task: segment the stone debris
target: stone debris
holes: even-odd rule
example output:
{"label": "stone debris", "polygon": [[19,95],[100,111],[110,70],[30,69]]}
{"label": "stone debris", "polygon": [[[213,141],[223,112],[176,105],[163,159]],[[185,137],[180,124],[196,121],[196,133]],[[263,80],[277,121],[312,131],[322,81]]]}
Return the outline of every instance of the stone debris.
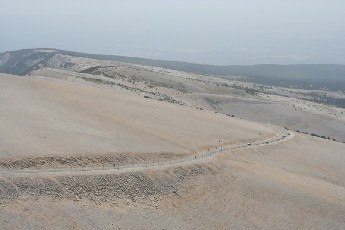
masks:
{"label": "stone debris", "polygon": [[184,157],[184,154],[169,153],[168,152],[164,153],[147,153],[143,154],[137,153],[117,153],[105,155],[101,155],[89,156],[88,155],[82,156],[62,157],[64,156],[37,157],[11,160],[0,160],[0,168],[13,169],[32,169],[55,168],[67,167],[73,170],[73,168],[94,167],[109,167],[113,168],[122,167],[130,167],[135,164],[155,163],[157,158],[163,162],[179,159],[180,157]]}
{"label": "stone debris", "polygon": [[177,192],[182,183],[196,176],[212,173],[215,173],[214,169],[204,165],[192,165],[190,166],[170,168],[160,171],[152,176],[152,172],[149,176],[142,172],[127,173],[119,174],[62,176],[58,176],[51,178],[43,177],[14,177],[0,178],[0,200],[12,200],[27,195],[36,198],[44,196],[56,199],[70,199],[78,202],[85,198],[98,204],[105,203],[117,205],[116,200],[120,199],[124,199],[127,205],[134,204],[139,201],[145,199],[150,202],[152,206],[158,208],[158,202],[162,201],[162,196],[170,194],[177,195]]}

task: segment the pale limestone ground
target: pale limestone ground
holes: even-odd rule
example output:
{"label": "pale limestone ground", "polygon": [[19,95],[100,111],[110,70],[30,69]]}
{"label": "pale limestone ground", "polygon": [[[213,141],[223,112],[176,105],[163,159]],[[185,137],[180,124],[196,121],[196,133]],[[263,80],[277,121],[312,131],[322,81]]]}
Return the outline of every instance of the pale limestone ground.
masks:
{"label": "pale limestone ground", "polygon": [[[131,202],[127,205],[126,200],[119,200],[114,206],[110,203],[103,203],[98,205],[83,199],[77,202],[66,200],[53,203],[49,198],[41,198],[35,201],[29,198],[24,198],[11,202],[5,202],[4,206],[0,208],[0,219],[3,229],[108,229],[180,229],[343,229],[345,224],[345,168],[344,144],[331,142],[302,135],[298,135],[291,140],[275,145],[269,145],[225,153],[217,156],[213,163],[207,163],[209,167],[221,169],[216,175],[207,175],[190,179],[179,189],[177,195],[165,195],[157,207],[139,202]],[[158,175],[163,172],[158,171],[152,173]]]}
{"label": "pale limestone ground", "polygon": [[0,75],[0,158],[9,158],[35,156],[87,154],[118,152],[184,152],[198,149],[221,142],[240,142],[263,138],[274,134],[271,130],[257,123],[243,121],[207,111],[200,111],[196,109],[145,98],[122,90],[116,90],[85,85],[80,83],[41,77],[18,77],[6,75]]}
{"label": "pale limestone ground", "polygon": [[[192,177],[182,183],[176,194],[162,195],[158,205],[154,206],[144,201],[127,203],[126,199],[118,200],[116,205],[106,202],[99,205],[84,198],[79,201],[71,200],[53,200],[47,197],[36,198],[30,197],[4,201],[0,205],[0,221],[2,229],[119,229],[214,229],[345,229],[345,161],[344,144],[298,134],[292,139],[278,144],[244,149],[216,155],[203,163],[218,173]],[[2,153],[1,158],[14,158],[32,155],[44,156],[48,154],[65,155],[84,153],[96,153],[129,151],[134,152],[181,152],[216,144],[219,139],[237,142],[272,135],[271,131],[262,125],[218,114],[152,100],[125,91],[37,77],[25,78],[1,75],[0,80],[0,146]],[[164,177],[165,171],[154,170],[148,173],[155,177],[168,179],[164,182],[169,184],[175,174]],[[274,110],[274,105],[265,111]],[[267,113],[268,118],[273,114]]]}

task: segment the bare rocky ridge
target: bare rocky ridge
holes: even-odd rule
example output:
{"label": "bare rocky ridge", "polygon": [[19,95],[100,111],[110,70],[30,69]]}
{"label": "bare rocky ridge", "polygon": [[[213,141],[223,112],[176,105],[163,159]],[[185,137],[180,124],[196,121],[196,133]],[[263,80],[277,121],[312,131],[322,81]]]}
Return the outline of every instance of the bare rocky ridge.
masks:
{"label": "bare rocky ridge", "polygon": [[[29,74],[81,80],[101,86],[116,87],[131,91],[149,98],[176,104],[191,106],[203,109],[209,109],[220,113],[233,115],[249,120],[274,124],[292,129],[334,138],[339,141],[345,141],[344,126],[339,126],[338,122],[344,122],[345,116],[345,110],[342,106],[345,96],[343,91],[332,91],[324,89],[287,88],[255,83],[246,78],[239,76],[224,76],[220,78],[213,76],[205,76],[193,73],[188,73],[156,67],[129,64],[127,63],[93,59],[81,57],[75,57],[68,55],[57,54],[48,64],[30,72]],[[66,68],[63,63],[70,63]]]}
{"label": "bare rocky ridge", "polygon": [[[308,101],[306,92],[280,88],[266,88],[234,78],[229,80],[153,67],[64,55],[52,55],[42,63],[32,63],[36,67],[28,71],[26,76],[0,75],[0,220],[3,229],[214,229],[342,229],[345,224],[345,163],[343,137],[344,109]],[[278,130],[266,124],[246,121],[246,117],[269,123],[273,121],[281,126]],[[291,132],[282,127],[294,130],[307,131],[309,135]],[[317,137],[311,133],[330,135],[330,139]],[[318,122],[305,123],[316,118]],[[332,96],[343,97],[340,93]]]}

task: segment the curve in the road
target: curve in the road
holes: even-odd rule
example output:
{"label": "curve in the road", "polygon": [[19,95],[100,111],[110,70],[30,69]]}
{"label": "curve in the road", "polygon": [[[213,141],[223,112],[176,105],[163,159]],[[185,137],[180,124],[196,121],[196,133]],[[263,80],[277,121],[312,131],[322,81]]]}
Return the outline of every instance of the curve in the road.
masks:
{"label": "curve in the road", "polygon": [[122,166],[114,167],[103,167],[81,168],[59,168],[49,169],[27,170],[4,170],[0,171],[0,176],[7,176],[11,177],[16,176],[20,177],[23,176],[30,176],[34,175],[38,176],[45,175],[59,175],[92,174],[106,174],[130,172],[138,171],[148,169],[154,169],[166,167],[172,167],[185,164],[192,164],[210,157],[218,153],[229,151],[237,149],[252,148],[256,146],[277,144],[277,143],[288,140],[294,137],[294,134],[280,127],[267,124],[266,126],[271,128],[276,131],[276,136],[268,139],[253,142],[249,143],[242,143],[232,144],[224,146],[219,145],[206,152],[204,151],[198,153],[192,156],[190,156],[176,160],[169,160],[164,162],[148,163],[134,164]]}

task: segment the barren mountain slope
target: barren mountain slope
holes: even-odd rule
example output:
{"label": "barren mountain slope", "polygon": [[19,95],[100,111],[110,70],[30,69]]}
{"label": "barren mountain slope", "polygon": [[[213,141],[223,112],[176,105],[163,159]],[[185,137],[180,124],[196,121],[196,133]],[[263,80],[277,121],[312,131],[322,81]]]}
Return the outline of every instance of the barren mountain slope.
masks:
{"label": "barren mountain slope", "polygon": [[[33,59],[24,59],[20,62],[11,62],[18,71],[26,70],[27,76],[0,75],[0,229],[345,229],[345,144],[339,142],[297,133],[268,125],[243,120],[236,117],[249,118],[258,121],[278,124],[343,140],[345,110],[292,97],[306,92],[260,86],[250,83],[193,74],[153,67],[63,55],[35,54]],[[279,134],[278,142],[268,139]],[[226,149],[227,144],[240,147]],[[104,169],[104,162],[109,163]]]}
{"label": "barren mountain slope", "polygon": [[117,152],[185,152],[202,148],[222,142],[234,142],[259,139],[275,134],[270,130],[259,124],[243,121],[223,115],[167,103],[145,98],[119,89],[102,88],[42,77],[19,77],[7,75],[1,75],[0,80],[0,140],[1,158],[27,157],[31,155],[38,156],[106,153]]}
{"label": "barren mountain slope", "polygon": [[[152,181],[152,188],[160,188],[158,194],[149,195],[146,199],[125,197],[110,201],[94,202],[84,197],[58,200],[47,197],[25,196],[13,201],[3,201],[3,205],[0,209],[0,220],[4,229],[59,229],[63,228],[74,229],[208,229],[343,229],[345,222],[345,173],[344,169],[345,159],[343,151],[344,144],[297,134],[295,138],[278,144],[238,150],[217,155],[213,161],[191,166],[183,166],[162,170],[144,171],[142,175]],[[80,189],[78,180],[87,178],[89,183],[93,185],[97,179],[92,177],[72,177],[75,181],[75,193]],[[142,189],[135,187],[137,180],[133,181],[129,179],[123,187],[131,187],[136,192]],[[173,191],[165,193],[166,186],[176,186],[177,180],[179,185]],[[70,188],[61,178],[51,178]],[[100,187],[96,190],[100,196],[105,192],[104,188]]]}
{"label": "barren mountain slope", "polygon": [[[342,88],[344,66],[330,65],[277,66],[273,65],[216,67],[174,62],[169,62],[112,56],[84,54],[53,49],[29,49],[0,54],[0,72],[14,73],[21,75],[34,75],[75,80],[83,80],[95,84],[111,87],[118,87],[144,94],[152,98],[178,104],[184,104],[229,114],[249,120],[260,122],[266,122],[304,132],[312,133],[345,142],[345,128],[344,124],[345,116],[344,104],[345,100],[345,95],[343,91],[337,90]],[[218,96],[228,95],[230,100],[213,100]],[[258,99],[254,104],[252,98]],[[204,76],[199,73],[203,73],[211,76]],[[287,87],[275,87],[281,85]],[[188,72],[177,71],[183,70]]]}

